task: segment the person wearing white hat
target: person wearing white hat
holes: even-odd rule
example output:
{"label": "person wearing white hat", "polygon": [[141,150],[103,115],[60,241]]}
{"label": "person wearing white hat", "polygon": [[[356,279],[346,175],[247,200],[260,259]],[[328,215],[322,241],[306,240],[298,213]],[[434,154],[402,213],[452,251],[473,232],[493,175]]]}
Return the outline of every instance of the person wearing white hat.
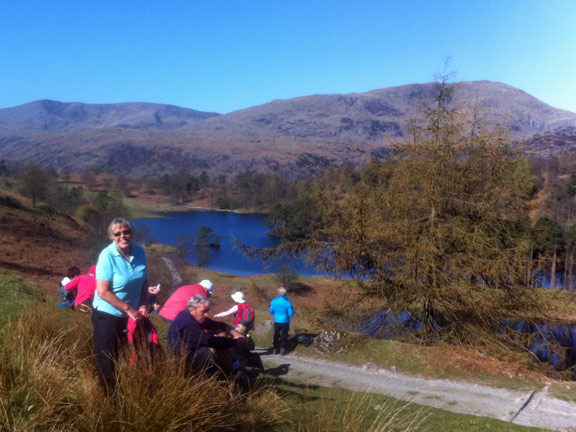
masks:
{"label": "person wearing white hat", "polygon": [[201,295],[207,299],[211,298],[213,291],[213,283],[209,280],[203,280],[197,284],[181,286],[171,295],[160,310],[159,315],[163,317],[167,322],[171,323],[180,312],[185,309],[188,301],[195,295]]}
{"label": "person wearing white hat", "polygon": [[234,315],[234,325],[235,327],[242,323],[246,328],[248,332],[253,328],[254,322],[255,317],[253,308],[246,302],[244,293],[240,291],[232,293],[231,297],[236,304],[226,311],[214,315],[214,318],[220,318],[232,315]]}

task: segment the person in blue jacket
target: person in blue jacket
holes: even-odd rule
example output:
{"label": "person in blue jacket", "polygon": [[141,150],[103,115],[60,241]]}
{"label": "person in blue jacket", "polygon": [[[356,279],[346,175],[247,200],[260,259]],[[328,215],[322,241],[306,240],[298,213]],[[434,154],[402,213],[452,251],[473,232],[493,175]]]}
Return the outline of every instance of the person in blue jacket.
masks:
{"label": "person in blue jacket", "polygon": [[273,354],[278,354],[279,351],[281,355],[286,355],[287,342],[290,320],[294,313],[292,304],[288,298],[286,298],[286,290],[283,286],[278,289],[278,297],[272,300],[269,311],[274,317]]}

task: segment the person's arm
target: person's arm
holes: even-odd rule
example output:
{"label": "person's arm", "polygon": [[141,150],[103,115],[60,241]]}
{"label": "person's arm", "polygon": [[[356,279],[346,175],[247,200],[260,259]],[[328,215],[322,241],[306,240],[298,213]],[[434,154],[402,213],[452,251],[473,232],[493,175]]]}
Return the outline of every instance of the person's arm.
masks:
{"label": "person's arm", "polygon": [[215,315],[214,314],[214,318],[220,318],[235,314],[238,310],[238,306],[236,305],[235,305],[227,311],[219,313]]}
{"label": "person's arm", "polygon": [[[237,345],[235,340],[224,336],[224,337],[215,336],[209,333],[206,333],[203,328],[195,325],[188,325],[182,330],[181,335],[183,341],[191,350],[201,346],[219,349],[227,349]],[[205,322],[203,327],[208,328],[205,326]]]}
{"label": "person's arm", "polygon": [[124,312],[131,318],[136,319],[138,315],[138,311],[131,307],[130,305],[119,298],[113,293],[111,289],[112,285],[112,281],[96,280],[96,291],[99,297],[117,309]]}
{"label": "person's arm", "polygon": [[79,278],[80,277],[77,277],[73,279],[65,285],[65,290],[71,290],[76,289],[78,288]]}
{"label": "person's arm", "polygon": [[234,329],[234,327],[226,323],[218,321],[213,320],[207,317],[203,323],[203,327],[209,331],[213,334],[217,334],[222,333],[230,334]]}
{"label": "person's arm", "polygon": [[150,316],[149,315],[147,307],[148,291],[148,284],[147,279],[145,279],[142,285],[138,311],[142,315],[146,317]]}
{"label": "person's arm", "polygon": [[288,316],[291,317],[294,315],[293,307],[291,303],[289,303],[288,310]]}
{"label": "person's arm", "polygon": [[224,337],[213,336],[209,336],[207,344],[210,348],[221,349],[228,349],[237,346],[237,340],[232,338]]}

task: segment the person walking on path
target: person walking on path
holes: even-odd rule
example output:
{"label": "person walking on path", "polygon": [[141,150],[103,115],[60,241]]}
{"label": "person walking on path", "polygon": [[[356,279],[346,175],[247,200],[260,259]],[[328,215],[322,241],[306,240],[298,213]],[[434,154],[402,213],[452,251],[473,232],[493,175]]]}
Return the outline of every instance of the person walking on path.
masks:
{"label": "person walking on path", "polygon": [[172,323],[178,314],[183,310],[187,308],[187,302],[196,295],[201,295],[208,300],[212,296],[213,290],[213,283],[209,280],[202,280],[200,283],[191,285],[185,285],[180,287],[168,298],[163,307],[159,310],[159,315],[169,323]]}
{"label": "person walking on path", "polygon": [[294,314],[293,307],[290,301],[286,296],[286,290],[284,287],[280,287],[277,292],[278,296],[272,300],[269,311],[273,315],[274,321],[273,352],[273,354],[278,354],[279,351],[281,355],[286,355],[288,333],[289,329],[290,319]]}
{"label": "person walking on path", "polygon": [[253,307],[246,302],[244,293],[239,291],[238,291],[231,295],[231,297],[236,304],[226,311],[214,315],[214,318],[222,318],[230,315],[234,315],[234,327],[238,326],[238,324],[243,324],[246,328],[246,332],[253,330],[255,316]]}

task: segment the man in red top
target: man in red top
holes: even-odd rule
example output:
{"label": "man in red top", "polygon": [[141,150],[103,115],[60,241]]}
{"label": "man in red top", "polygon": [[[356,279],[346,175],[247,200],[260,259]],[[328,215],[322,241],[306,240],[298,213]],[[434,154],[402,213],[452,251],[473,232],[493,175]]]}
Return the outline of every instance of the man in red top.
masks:
{"label": "man in red top", "polygon": [[159,313],[167,322],[171,323],[182,310],[186,309],[186,305],[190,298],[199,294],[208,299],[209,299],[213,291],[213,285],[211,281],[207,280],[202,280],[200,283],[192,285],[185,285],[177,289],[167,300]]}
{"label": "man in red top", "polygon": [[78,276],[65,285],[65,290],[70,292],[73,290],[78,290],[75,299],[75,308],[79,308],[79,310],[88,312],[92,307],[92,301],[94,297],[94,293],[96,288],[96,280],[95,278],[96,266],[91,266],[88,274]]}

